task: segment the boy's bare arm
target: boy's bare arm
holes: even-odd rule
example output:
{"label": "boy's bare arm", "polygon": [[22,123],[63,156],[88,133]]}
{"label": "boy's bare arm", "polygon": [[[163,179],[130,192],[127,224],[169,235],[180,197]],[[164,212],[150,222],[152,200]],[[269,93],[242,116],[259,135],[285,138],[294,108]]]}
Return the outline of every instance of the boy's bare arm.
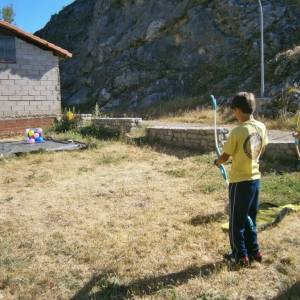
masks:
{"label": "boy's bare arm", "polygon": [[224,163],[229,159],[230,155],[229,155],[225,153],[224,153],[215,161],[215,165],[219,167],[220,165]]}

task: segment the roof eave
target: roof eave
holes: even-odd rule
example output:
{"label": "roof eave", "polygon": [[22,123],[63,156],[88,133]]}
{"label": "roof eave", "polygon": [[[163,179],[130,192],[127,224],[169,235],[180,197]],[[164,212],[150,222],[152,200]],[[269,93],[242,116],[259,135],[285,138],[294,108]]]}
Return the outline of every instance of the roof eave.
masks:
{"label": "roof eave", "polygon": [[30,33],[28,33],[13,25],[5,21],[1,20],[0,21],[0,27],[4,28],[20,38],[36,45],[46,49],[51,50],[54,54],[63,58],[72,58],[72,53],[64,49],[49,42]]}

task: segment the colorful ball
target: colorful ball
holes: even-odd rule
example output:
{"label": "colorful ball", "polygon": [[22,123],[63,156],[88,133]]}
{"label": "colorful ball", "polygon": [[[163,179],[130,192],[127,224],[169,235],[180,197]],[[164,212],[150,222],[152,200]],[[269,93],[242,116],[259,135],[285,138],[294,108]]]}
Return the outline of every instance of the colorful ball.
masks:
{"label": "colorful ball", "polygon": [[28,141],[30,143],[35,143],[35,139],[33,138],[29,138]]}
{"label": "colorful ball", "polygon": [[44,141],[43,137],[38,137],[35,141],[35,142],[40,143],[44,142]]}
{"label": "colorful ball", "polygon": [[35,136],[34,135],[34,131],[30,129],[28,132],[28,136],[31,137]]}
{"label": "colorful ball", "polygon": [[34,133],[34,138],[36,139],[40,137],[39,133],[35,132],[37,133]]}
{"label": "colorful ball", "polygon": [[42,128],[36,128],[36,132],[40,134],[40,136],[43,132]]}

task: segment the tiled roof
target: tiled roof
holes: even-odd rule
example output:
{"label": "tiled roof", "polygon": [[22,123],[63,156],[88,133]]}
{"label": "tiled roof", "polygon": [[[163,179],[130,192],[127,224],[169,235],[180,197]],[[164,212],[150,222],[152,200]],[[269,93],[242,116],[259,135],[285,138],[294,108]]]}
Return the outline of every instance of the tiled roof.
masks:
{"label": "tiled roof", "polygon": [[13,25],[5,21],[1,20],[0,21],[0,29],[3,28],[9,31],[21,39],[25,40],[30,43],[34,44],[42,48],[47,50],[51,50],[55,55],[65,58],[70,58],[72,57],[72,53],[47,41],[36,36],[30,33],[28,33]]}

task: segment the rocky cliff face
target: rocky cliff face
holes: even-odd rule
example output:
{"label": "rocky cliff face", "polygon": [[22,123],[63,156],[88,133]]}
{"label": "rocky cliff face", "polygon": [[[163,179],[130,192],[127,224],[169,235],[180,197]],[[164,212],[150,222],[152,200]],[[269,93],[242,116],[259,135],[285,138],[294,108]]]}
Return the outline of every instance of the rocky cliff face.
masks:
{"label": "rocky cliff face", "polygon": [[[203,95],[213,92],[217,95],[227,95],[242,89],[259,92],[260,82],[259,15],[257,1],[219,0],[77,0],[52,18],[46,26],[36,34],[73,52],[74,58],[61,62],[62,97],[65,105],[73,105],[90,108],[97,102],[106,109],[124,111],[145,108],[154,103],[177,97],[191,97]],[[266,88],[273,93],[286,83],[291,84],[300,79],[298,69],[294,68],[298,75],[289,74],[289,70],[278,65],[282,59],[275,59],[276,55],[300,44],[300,0],[275,0],[262,2],[265,16],[266,72]]]}

